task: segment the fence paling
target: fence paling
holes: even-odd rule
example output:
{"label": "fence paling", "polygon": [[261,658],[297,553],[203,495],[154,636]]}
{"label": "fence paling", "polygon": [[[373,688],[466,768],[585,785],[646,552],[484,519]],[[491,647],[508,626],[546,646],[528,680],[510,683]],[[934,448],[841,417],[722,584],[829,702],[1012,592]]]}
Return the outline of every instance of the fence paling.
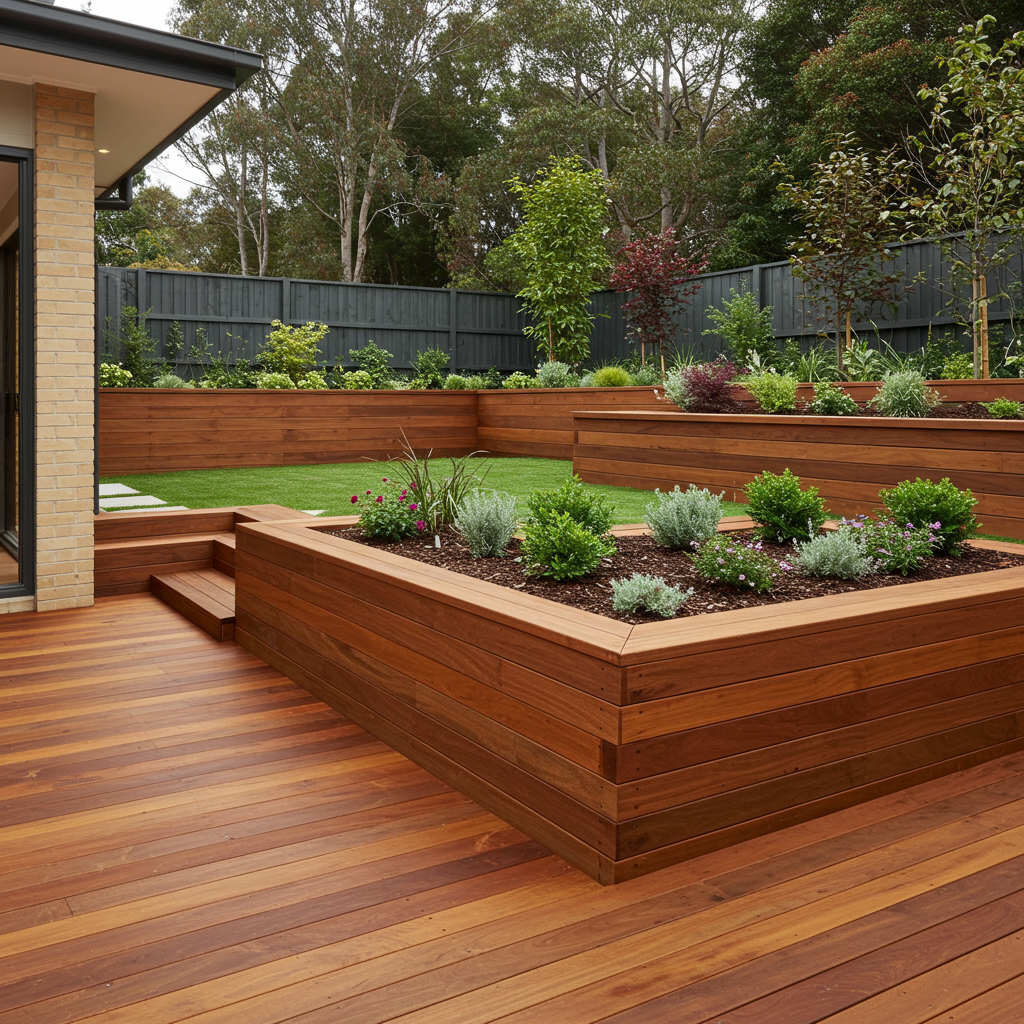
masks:
{"label": "fence paling", "polygon": [[[178,371],[187,373],[199,330],[206,331],[212,355],[254,360],[273,319],[298,325],[316,319],[331,327],[321,347],[323,365],[351,364],[348,352],[372,340],[394,355],[393,366],[408,370],[417,352],[437,346],[449,354],[451,371],[468,372],[496,366],[503,372],[531,369],[539,359],[533,343],[522,332],[528,321],[519,298],[511,294],[445,289],[99,267],[97,271],[97,349],[103,354],[106,323],[115,337],[120,329],[120,310],[127,305],[149,312],[149,326],[156,343],[156,358],[174,363]],[[720,335],[703,333],[715,327],[706,314],[745,286],[757,295],[762,306],[772,306],[775,340],[798,338],[807,342],[828,331],[816,305],[804,299],[805,286],[794,278],[789,262],[745,267],[701,275],[702,288],[676,317],[678,346],[702,349],[711,359],[724,348]],[[915,351],[925,344],[930,332],[944,333],[960,322],[949,308],[949,269],[936,242],[924,241],[903,245],[897,259],[910,279],[924,271],[925,281],[901,299],[896,320],[864,309],[852,326],[860,335],[879,336],[899,352]],[[591,359],[598,364],[631,354],[621,307],[624,296],[608,290],[593,293],[591,307],[596,316],[591,335]],[[1024,258],[1019,254],[991,280],[990,294],[1019,287],[1024,271]],[[166,341],[171,323],[182,323],[185,345],[175,360],[167,360]],[[989,305],[989,321],[1005,326],[1013,317],[1010,303],[1005,298]],[[966,294],[958,304],[961,317],[966,311]]]}

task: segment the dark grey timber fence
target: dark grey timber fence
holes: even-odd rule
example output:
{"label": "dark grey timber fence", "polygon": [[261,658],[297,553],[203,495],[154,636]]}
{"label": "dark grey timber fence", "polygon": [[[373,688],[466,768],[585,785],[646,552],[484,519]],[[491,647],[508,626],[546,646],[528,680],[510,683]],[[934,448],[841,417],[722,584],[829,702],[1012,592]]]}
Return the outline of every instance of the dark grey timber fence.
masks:
{"label": "dark grey timber fence", "polygon": [[[183,375],[196,365],[197,332],[205,332],[211,355],[234,361],[243,357],[253,362],[274,318],[295,325],[311,320],[326,323],[331,330],[320,346],[322,365],[353,365],[348,353],[372,340],[394,355],[393,366],[408,369],[416,352],[437,347],[450,354],[450,372],[485,370],[494,365],[503,372],[531,369],[539,358],[534,343],[522,333],[529,322],[514,294],[459,290],[100,267],[97,271],[97,323],[99,352],[117,350],[106,338],[119,334],[121,309],[129,305],[148,312],[148,327],[156,343],[156,358],[174,363]],[[676,346],[698,350],[711,357],[723,349],[722,341],[706,313],[745,288],[755,293],[762,307],[771,305],[775,338],[781,343],[794,337],[806,345],[830,331],[815,304],[802,298],[805,289],[786,261],[701,275],[701,288],[677,317]],[[852,326],[861,338],[884,340],[900,353],[917,350],[933,333],[962,332],[956,313],[966,317],[966,304],[961,296],[956,309],[950,308],[949,269],[938,245],[925,240],[902,246],[895,265],[910,279],[921,274],[925,280],[902,298],[894,318],[886,307],[863,310]],[[601,290],[593,295],[592,308],[597,315],[591,337],[591,358],[596,364],[630,355],[619,293]],[[997,329],[1011,320],[1012,301],[1020,308],[1024,261],[1019,250],[1014,259],[989,280],[989,293],[1016,292],[1015,300],[1002,299],[989,306],[989,319]],[[182,325],[184,346],[174,361],[167,360],[166,344],[170,325],[176,321]]]}

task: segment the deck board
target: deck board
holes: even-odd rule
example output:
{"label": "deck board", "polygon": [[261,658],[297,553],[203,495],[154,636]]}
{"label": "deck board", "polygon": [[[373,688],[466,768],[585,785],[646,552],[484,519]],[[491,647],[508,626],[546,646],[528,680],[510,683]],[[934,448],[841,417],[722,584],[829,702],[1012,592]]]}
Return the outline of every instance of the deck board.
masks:
{"label": "deck board", "polygon": [[93,609],[9,617],[0,626],[2,828],[0,832],[0,1020],[1,1024],[303,1022],[589,1024],[742,1022],[1005,1021],[1020,1001],[1024,911],[1024,754],[1013,754],[605,889],[443,784],[231,642],[219,643],[147,593],[101,599]]}

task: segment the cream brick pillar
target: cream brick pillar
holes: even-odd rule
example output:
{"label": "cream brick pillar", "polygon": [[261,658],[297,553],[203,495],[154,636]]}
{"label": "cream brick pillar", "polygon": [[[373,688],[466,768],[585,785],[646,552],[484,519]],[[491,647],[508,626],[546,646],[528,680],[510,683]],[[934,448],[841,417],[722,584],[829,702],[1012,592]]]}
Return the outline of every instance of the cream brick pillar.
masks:
{"label": "cream brick pillar", "polygon": [[36,445],[37,583],[36,606],[39,611],[91,605],[93,601],[94,523],[93,496],[95,296],[94,291],[94,95],[86,92],[39,84],[35,85],[35,249]]}

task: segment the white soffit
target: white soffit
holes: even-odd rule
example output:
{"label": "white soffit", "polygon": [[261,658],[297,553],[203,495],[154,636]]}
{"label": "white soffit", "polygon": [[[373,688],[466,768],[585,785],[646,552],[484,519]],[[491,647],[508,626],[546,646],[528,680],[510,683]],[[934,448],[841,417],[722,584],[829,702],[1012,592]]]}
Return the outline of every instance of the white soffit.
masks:
{"label": "white soffit", "polygon": [[0,45],[0,78],[28,84],[41,83],[95,93],[96,195],[115,185],[137,162],[157,147],[221,91],[216,87],[76,60],[67,57]]}

